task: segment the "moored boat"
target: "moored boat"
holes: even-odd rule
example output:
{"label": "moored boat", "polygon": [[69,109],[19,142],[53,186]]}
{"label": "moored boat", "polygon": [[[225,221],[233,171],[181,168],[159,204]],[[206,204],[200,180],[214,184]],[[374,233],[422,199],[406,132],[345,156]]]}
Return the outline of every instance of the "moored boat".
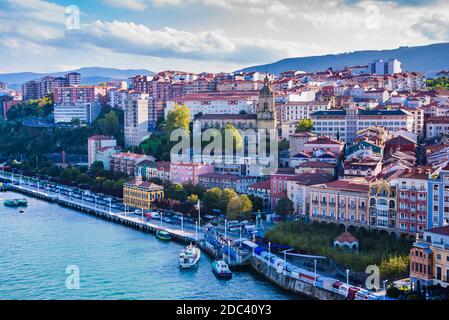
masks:
{"label": "moored boat", "polygon": [[4,205],[10,207],[18,207],[20,206],[18,201],[14,199],[8,199],[3,202]]}
{"label": "moored boat", "polygon": [[18,199],[19,206],[28,206],[28,201],[25,199]]}
{"label": "moored boat", "polygon": [[232,273],[227,264],[224,260],[215,260],[212,264],[212,269],[215,276],[219,279],[231,279],[232,277]]}
{"label": "moored boat", "polygon": [[197,247],[193,245],[188,246],[182,250],[179,256],[179,264],[181,268],[191,268],[196,266],[200,258],[201,254],[201,250]]}
{"label": "moored boat", "polygon": [[5,206],[14,207],[26,206],[28,205],[28,201],[25,199],[8,199],[3,202]]}
{"label": "moored boat", "polygon": [[156,233],[156,237],[161,240],[168,241],[170,241],[172,238],[170,234],[166,231],[162,230],[158,230]]}

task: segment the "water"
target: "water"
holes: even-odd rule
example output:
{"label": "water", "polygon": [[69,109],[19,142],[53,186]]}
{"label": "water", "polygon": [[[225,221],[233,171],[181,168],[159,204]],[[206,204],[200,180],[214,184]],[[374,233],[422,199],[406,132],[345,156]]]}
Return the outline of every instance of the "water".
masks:
{"label": "water", "polygon": [[[276,288],[265,280],[247,271],[235,272],[231,281],[218,281],[211,272],[211,260],[203,253],[197,270],[180,270],[177,263],[179,253],[183,246],[173,242],[163,242],[150,235],[75,211],[67,209],[32,198],[28,198],[29,204],[24,213],[19,213],[19,209],[6,207],[0,203],[0,299],[157,299],[166,300],[189,299],[294,299],[298,297]],[[72,265],[80,269],[80,290],[70,290],[66,288],[66,268]],[[0,199],[24,197],[13,193],[0,193]]]}

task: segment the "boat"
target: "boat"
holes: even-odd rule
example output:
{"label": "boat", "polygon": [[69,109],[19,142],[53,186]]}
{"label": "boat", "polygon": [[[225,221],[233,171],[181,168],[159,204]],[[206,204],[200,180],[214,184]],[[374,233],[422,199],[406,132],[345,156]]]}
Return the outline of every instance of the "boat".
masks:
{"label": "boat", "polygon": [[8,199],[4,201],[4,205],[10,207],[15,207],[26,206],[28,205],[28,201],[25,199]]}
{"label": "boat", "polygon": [[215,276],[219,279],[231,279],[232,277],[232,273],[227,264],[224,260],[215,260],[212,264],[212,270]]}
{"label": "boat", "polygon": [[28,201],[25,199],[18,199],[19,206],[28,206]]}
{"label": "boat", "polygon": [[18,207],[19,205],[18,201],[14,200],[6,200],[3,202],[5,206],[12,207]]}
{"label": "boat", "polygon": [[181,268],[191,268],[196,266],[200,258],[201,254],[201,250],[197,247],[191,244],[182,250],[179,256],[179,264]]}
{"label": "boat", "polygon": [[156,237],[161,240],[168,241],[170,241],[172,238],[170,234],[166,231],[162,230],[158,230],[156,233]]}

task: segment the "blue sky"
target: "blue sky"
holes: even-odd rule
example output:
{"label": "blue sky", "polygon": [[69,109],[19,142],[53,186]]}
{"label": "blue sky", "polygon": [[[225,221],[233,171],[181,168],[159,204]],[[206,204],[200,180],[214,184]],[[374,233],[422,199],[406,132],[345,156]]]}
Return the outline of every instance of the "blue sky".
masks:
{"label": "blue sky", "polygon": [[[384,49],[449,41],[449,1],[443,0],[382,1],[348,0],[106,0],[88,1],[84,0],[1,0],[0,5],[0,63],[0,73],[28,71],[43,72],[60,71],[89,66],[97,66],[123,68],[144,68],[155,71],[170,69],[193,71],[231,71],[249,65],[272,62],[287,57],[317,55],[369,49]],[[76,6],[80,11],[80,26],[74,30],[66,27],[66,8],[70,6]]]}

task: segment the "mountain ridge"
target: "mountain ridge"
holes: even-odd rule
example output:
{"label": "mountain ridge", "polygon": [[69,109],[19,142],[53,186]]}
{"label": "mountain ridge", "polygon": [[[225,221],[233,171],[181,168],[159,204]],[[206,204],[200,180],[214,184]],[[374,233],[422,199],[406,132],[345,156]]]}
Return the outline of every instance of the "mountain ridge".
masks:
{"label": "mountain ridge", "polygon": [[449,69],[449,43],[439,43],[421,46],[404,46],[396,49],[378,50],[364,50],[344,53],[315,56],[287,58],[271,63],[247,67],[235,72],[252,72],[256,71],[277,74],[283,71],[294,70],[299,70],[309,72],[324,70],[331,68],[340,68],[361,65],[365,65],[376,59],[386,59],[396,58],[402,62],[404,71],[413,71],[422,72],[429,76],[433,76],[440,71],[445,69]]}
{"label": "mountain ridge", "polygon": [[145,69],[124,69],[100,67],[84,67],[78,69],[63,71],[44,73],[28,72],[8,73],[0,74],[0,82],[7,83],[9,87],[20,87],[21,84],[27,81],[38,79],[47,76],[52,76],[59,77],[71,72],[77,72],[81,74],[83,83],[88,84],[96,84],[100,82],[115,80],[124,80],[132,76],[140,74],[143,75],[151,75],[155,73]]}

